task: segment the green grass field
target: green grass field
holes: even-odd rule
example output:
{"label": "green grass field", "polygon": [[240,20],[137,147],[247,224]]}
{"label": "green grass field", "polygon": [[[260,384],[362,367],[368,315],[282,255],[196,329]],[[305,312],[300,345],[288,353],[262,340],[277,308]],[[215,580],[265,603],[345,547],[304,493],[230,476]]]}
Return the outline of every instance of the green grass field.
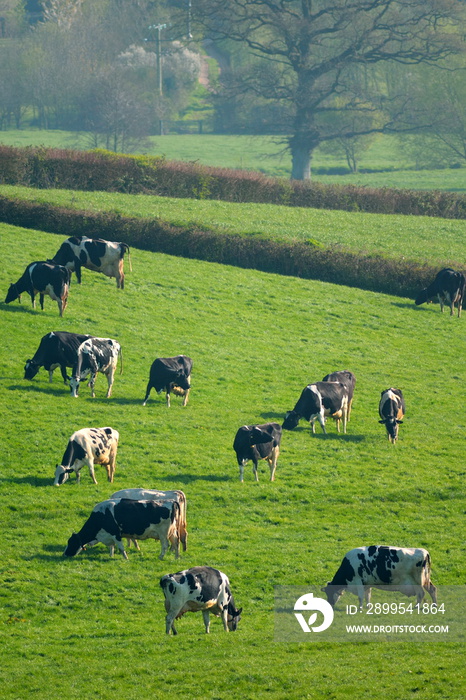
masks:
{"label": "green grass field", "polygon": [[[167,159],[201,163],[209,166],[254,170],[271,176],[289,178],[291,170],[291,161],[289,153],[285,152],[283,138],[271,136],[207,135],[170,135],[151,137],[151,147],[142,151],[150,155],[164,155]],[[415,189],[436,189],[462,192],[466,191],[465,169],[415,170],[415,165],[397,144],[395,137],[381,135],[361,157],[360,170],[368,169],[376,172],[341,175],[323,173],[318,170],[343,169],[348,168],[345,159],[317,150],[312,160],[313,177],[317,182],[365,185],[369,187],[389,187]],[[87,150],[89,146],[85,134],[64,131],[24,130],[0,131],[0,143],[16,147],[39,146]]]}
{"label": "green grass field", "polygon": [[[3,421],[0,593],[3,651],[0,680],[4,700],[34,698],[178,698],[371,699],[387,693],[397,698],[458,699],[466,697],[461,643],[278,643],[274,641],[273,586],[323,584],[334,574],[344,553],[354,546],[377,543],[427,547],[432,555],[435,585],[464,584],[464,384],[466,375],[462,354],[465,320],[440,313],[437,305],[415,307],[412,301],[343,287],[133,250],[124,291],[117,290],[114,281],[84,269],[82,286],[72,283],[68,308],[60,320],[56,304],[46,297],[44,311],[32,310],[29,299],[0,306],[3,351],[0,358],[0,399]],[[81,527],[95,504],[117,489],[137,486],[184,490],[188,499],[188,551],[176,562],[170,553],[159,562],[159,543],[147,541],[125,561],[99,545],[68,561],[61,556],[70,534]],[[241,485],[231,443],[240,424],[282,420],[308,382],[321,379],[328,371],[347,368],[358,376],[349,434],[338,436],[332,424],[327,437],[303,424],[284,434],[275,483],[269,483],[264,465],[256,484],[249,467]],[[79,331],[117,339],[123,347],[123,374],[116,375],[113,398],[105,400],[105,378],[98,376],[94,401],[86,387],[72,400],[57,371],[52,385],[43,369],[31,383],[22,379],[24,362],[34,353],[43,334],[53,330]],[[217,619],[206,636],[200,613],[182,617],[177,638],[164,636],[163,598],[158,582],[162,574],[205,563],[226,571],[243,616],[237,632],[226,635]],[[98,486],[83,472],[80,486],[72,479],[59,488],[52,487],[54,470],[74,429],[90,426],[114,426],[121,434],[114,485],[106,483],[102,467],[96,470]],[[64,237],[0,225],[0,287],[4,294],[30,261],[52,256]],[[186,409],[177,398],[167,410],[162,396],[153,395],[146,408],[141,405],[152,359],[183,352],[193,357],[192,392]],[[389,445],[376,413],[381,389],[399,386],[406,396],[407,414],[396,446]],[[386,592],[374,591],[373,600],[393,600]],[[341,616],[344,603],[356,601],[348,594],[336,609]]]}
{"label": "green grass field", "polygon": [[466,221],[426,217],[369,214],[251,203],[234,203],[210,200],[177,199],[143,195],[128,195],[100,192],[83,192],[67,190],[38,190],[29,188],[0,185],[0,195],[86,211],[107,212],[132,217],[158,218],[179,226],[192,226],[251,237],[277,238],[294,241],[316,241],[326,246],[333,246],[356,252],[375,253],[394,258],[403,257],[442,266],[464,267],[464,243],[466,236]]}

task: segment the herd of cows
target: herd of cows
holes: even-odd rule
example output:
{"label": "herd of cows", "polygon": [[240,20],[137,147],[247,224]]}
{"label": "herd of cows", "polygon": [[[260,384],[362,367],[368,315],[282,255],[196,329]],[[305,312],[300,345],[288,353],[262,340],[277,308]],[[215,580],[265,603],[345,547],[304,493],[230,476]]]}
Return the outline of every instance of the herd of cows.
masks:
{"label": "herd of cows", "polygon": [[[184,492],[140,489],[127,489],[113,493],[107,500],[97,504],[79,532],[69,538],[64,555],[70,557],[99,542],[106,544],[112,556],[116,546],[127,560],[123,539],[139,548],[138,541],[150,538],[161,541],[160,560],[170,548],[178,559],[180,546],[187,550],[187,502]],[[334,372],[305,387],[293,409],[285,414],[284,422],[241,426],[235,435],[233,445],[243,482],[245,463],[252,461],[254,478],[258,482],[258,462],[265,459],[270,467],[270,480],[274,482],[283,429],[292,431],[302,418],[309,422],[314,433],[316,420],[326,434],[326,417],[334,418],[339,433],[341,422],[345,434],[350,417],[356,378],[350,370]],[[436,589],[430,580],[430,555],[426,549],[375,545],[354,549],[347,553],[333,579],[322,590],[333,607],[346,588],[357,595],[361,609],[370,599],[371,588],[389,586],[408,595],[415,595],[419,604],[427,591],[437,603]],[[30,263],[18,281],[10,286],[5,302],[10,302],[28,291],[34,307],[36,293],[40,294],[41,309],[45,293],[58,302],[60,317],[66,307],[72,271],[80,284],[82,266],[116,278],[118,288],[124,288],[123,258],[129,248],[127,244],[83,237],[73,237],[66,240],[51,260]],[[53,371],[59,366],[64,384],[69,384],[71,395],[77,398],[80,383],[87,378],[93,397],[96,373],[104,373],[108,383],[107,398],[111,395],[118,358],[122,359],[120,343],[112,339],[60,331],[54,331],[44,335],[34,356],[26,361],[24,378],[32,379],[43,366],[52,382]],[[225,630],[236,630],[243,609],[236,609],[227,575],[217,569],[202,566],[163,576],[159,583],[165,596],[166,632],[176,634],[174,621],[188,611],[202,610],[206,632],[209,632],[209,613],[221,616]],[[118,431],[110,427],[81,429],[71,434],[60,465],[56,466],[54,485],[61,486],[73,472],[79,482],[81,468],[86,465],[95,484],[94,464],[106,467],[108,482],[113,483],[119,437]],[[143,405],[147,403],[152,387],[159,393],[165,389],[167,407],[172,393],[183,396],[183,407],[187,404],[191,386],[192,359],[184,355],[155,359],[151,367]],[[438,296],[441,310],[448,304],[452,316],[456,305],[460,317],[466,282],[464,275],[446,267],[438,273],[435,279],[414,301],[418,305]],[[379,404],[380,423],[384,425],[390,443],[396,442],[405,411],[405,404],[401,390],[391,387],[381,392]]]}

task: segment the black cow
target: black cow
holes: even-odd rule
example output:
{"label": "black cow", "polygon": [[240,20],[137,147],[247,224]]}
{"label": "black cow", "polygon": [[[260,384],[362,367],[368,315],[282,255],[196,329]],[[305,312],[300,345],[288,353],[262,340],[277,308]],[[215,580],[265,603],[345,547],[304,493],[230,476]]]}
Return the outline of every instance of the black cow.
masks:
{"label": "black cow", "polygon": [[351,371],[347,370],[337,371],[328,374],[324,377],[322,381],[327,382],[339,382],[347,388],[348,396],[347,421],[349,423],[352,406],[354,391],[356,380],[355,375]]}
{"label": "black cow", "polygon": [[[116,341],[109,338],[96,338],[92,337],[84,342],[79,346],[76,363],[73,368],[71,377],[69,382],[71,394],[74,398],[78,396],[80,382],[85,379],[90,375],[89,385],[91,389],[92,398],[95,397],[94,387],[97,373],[101,372],[107,377],[108,385],[107,397],[108,399],[111,395],[115,372],[119,356],[121,356],[121,345]],[[120,367],[120,375],[122,372],[122,361]]]}
{"label": "black cow", "polygon": [[49,373],[49,381],[52,382],[53,372],[59,366],[64,382],[67,383],[69,378],[66,372],[66,367],[73,367],[77,361],[77,355],[79,347],[84,341],[92,337],[89,335],[79,334],[68,332],[58,332],[54,331],[47,334],[42,337],[38,348],[32,359],[26,360],[24,378],[31,380],[35,377],[41,366]]}
{"label": "black cow", "polygon": [[257,468],[259,460],[265,459],[269,463],[270,471],[270,480],[274,481],[282,433],[281,426],[277,423],[269,423],[258,425],[245,425],[239,428],[234,439],[233,448],[235,450],[240,471],[240,481],[243,482],[244,478],[244,466],[249,459],[253,462],[253,471],[256,481],[259,481]]}
{"label": "black cow", "polygon": [[[116,278],[117,288],[124,288],[124,256],[127,251],[129,256],[129,246],[125,243],[107,241],[99,238],[95,239],[84,236],[75,236],[64,241],[52,260],[58,264],[63,265],[76,274],[77,280],[81,284],[81,267],[83,266],[91,270],[99,272],[107,276]],[[130,264],[131,270],[131,261],[129,257]]]}
{"label": "black cow", "polygon": [[176,559],[179,555],[179,539],[176,527],[177,513],[179,509],[178,503],[163,504],[153,500],[109,499],[96,505],[87,521],[78,533],[73,533],[69,540],[63,556],[73,557],[88,545],[91,546],[100,542],[108,546],[112,557],[116,546],[126,560],[128,558],[123,545],[122,539],[143,540],[150,538],[161,541],[161,552],[159,559],[163,558],[171,543],[175,551]]}
{"label": "black cow", "polygon": [[294,429],[298,424],[300,419],[304,418],[310,422],[314,434],[315,432],[315,420],[318,420],[324,433],[326,434],[325,423],[325,417],[330,416],[334,418],[337,423],[338,432],[340,432],[340,420],[343,419],[344,434],[346,429],[348,406],[348,390],[346,386],[340,382],[333,382],[323,381],[311,384],[304,388],[298,401],[292,411],[287,412],[282,427],[289,430]]}
{"label": "black cow", "polygon": [[401,389],[390,388],[381,392],[381,396],[379,406],[380,423],[385,425],[389,441],[394,444],[398,437],[398,426],[402,424],[405,411],[405,404]]}
{"label": "black cow", "polygon": [[190,357],[183,355],[166,358],[159,358],[155,359],[150,369],[150,375],[143,404],[145,406],[149,397],[152,387],[159,393],[165,388],[167,406],[170,407],[170,394],[171,392],[184,397],[182,406],[186,406],[191,386],[190,379],[193,363]]}
{"label": "black cow", "polygon": [[451,315],[453,315],[455,305],[457,305],[458,313],[458,317],[460,317],[466,284],[466,280],[465,275],[450,268],[445,268],[438,272],[434,281],[427,287],[421,291],[415,301],[415,305],[421,305],[437,295],[441,312],[443,312],[445,303],[450,307]]}
{"label": "black cow", "polygon": [[209,566],[199,566],[172,574],[167,574],[160,579],[160,585],[163,591],[165,599],[166,621],[166,633],[176,635],[177,631],[174,624],[175,619],[179,618],[186,612],[202,611],[206,633],[209,633],[210,626],[209,613],[222,617],[225,632],[236,630],[241,616],[242,608],[236,609],[228,577],[222,572]]}
{"label": "black cow", "polygon": [[406,548],[381,545],[373,545],[353,549],[346,553],[339,568],[332,579],[322,590],[327,596],[328,602],[334,607],[345,590],[357,595],[359,599],[359,609],[363,610],[364,600],[370,604],[371,587],[400,591],[407,596],[417,596],[417,603],[421,604],[427,590],[435,605],[437,601],[437,588],[431,583],[430,576],[431,560],[429,552],[422,548]]}
{"label": "black cow", "polygon": [[17,282],[10,285],[5,301],[7,304],[18,298],[21,302],[21,294],[25,292],[29,293],[32,303],[33,308],[35,308],[35,297],[38,292],[40,296],[40,304],[42,311],[44,308],[44,294],[51,296],[52,300],[57,301],[60,316],[63,316],[63,312],[66,308],[69,291],[70,277],[70,273],[67,268],[52,262],[37,261],[29,264],[22,275]]}

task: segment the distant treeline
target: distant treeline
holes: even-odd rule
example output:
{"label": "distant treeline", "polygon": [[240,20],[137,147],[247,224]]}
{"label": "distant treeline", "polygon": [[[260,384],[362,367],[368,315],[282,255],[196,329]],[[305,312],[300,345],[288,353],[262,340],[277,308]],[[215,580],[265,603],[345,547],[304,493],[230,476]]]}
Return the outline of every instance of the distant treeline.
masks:
{"label": "distant treeline", "polygon": [[42,230],[66,236],[83,235],[127,242],[132,247],[194,259],[198,259],[279,274],[294,276],[350,286],[372,291],[413,298],[432,280],[439,268],[403,259],[394,260],[375,255],[360,254],[316,246],[308,243],[246,238],[238,235],[226,234],[190,227],[178,227],[158,219],[129,218],[109,213],[80,212],[47,204],[41,204],[0,196],[0,221],[21,227]]}
{"label": "distant treeline", "polygon": [[459,219],[466,219],[466,195],[443,191],[423,191],[386,188],[380,189],[349,185],[338,185],[296,181],[268,177],[256,172],[209,167],[195,163],[167,161],[162,157],[116,155],[106,151],[79,151],[60,149],[0,147],[0,182],[4,184],[21,185],[38,188],[50,188],[137,193],[183,198],[214,199],[237,202],[257,202],[293,206],[387,214],[422,215]]}

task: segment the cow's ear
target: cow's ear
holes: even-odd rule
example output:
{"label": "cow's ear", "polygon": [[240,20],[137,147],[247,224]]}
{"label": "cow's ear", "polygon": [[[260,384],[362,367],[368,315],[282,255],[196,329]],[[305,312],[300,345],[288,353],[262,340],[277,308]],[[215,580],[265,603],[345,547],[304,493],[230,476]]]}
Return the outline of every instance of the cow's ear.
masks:
{"label": "cow's ear", "polygon": [[380,425],[381,424],[384,424],[386,422],[383,420],[379,420]]}
{"label": "cow's ear", "polygon": [[396,420],[396,423],[399,424],[403,424],[403,420]]}
{"label": "cow's ear", "polygon": [[240,615],[242,612],[243,608],[242,607],[236,610],[236,615]]}

